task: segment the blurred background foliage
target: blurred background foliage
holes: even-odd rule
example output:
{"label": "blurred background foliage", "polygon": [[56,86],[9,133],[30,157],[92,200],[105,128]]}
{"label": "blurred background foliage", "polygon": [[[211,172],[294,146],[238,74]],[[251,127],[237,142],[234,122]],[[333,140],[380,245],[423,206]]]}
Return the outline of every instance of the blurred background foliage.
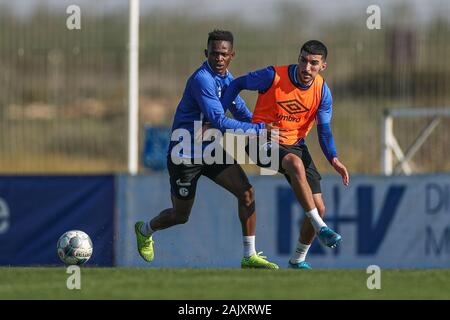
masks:
{"label": "blurred background foliage", "polygon": [[[235,77],[266,66],[296,63],[301,44],[310,39],[320,39],[329,48],[328,67],[323,74],[331,89],[334,103],[333,128],[339,156],[352,173],[380,174],[381,141],[381,121],[385,108],[414,107],[450,107],[450,29],[448,1],[435,1],[435,10],[429,19],[419,19],[420,13],[405,0],[381,6],[381,30],[369,30],[366,26],[368,2],[362,1],[355,7],[347,7],[344,1],[340,10],[348,13],[322,18],[316,15],[321,5],[311,7],[298,2],[274,2],[270,16],[261,12],[257,2],[252,1],[244,16],[227,11],[223,14],[200,13],[199,5],[214,6],[208,2],[187,2],[178,9],[157,7],[141,11],[140,32],[140,118],[142,139],[144,125],[169,126],[188,77],[203,61],[208,31],[218,28],[234,32],[236,56],[229,69]],[[0,2],[0,173],[71,173],[126,172],[127,164],[128,5],[126,1],[111,9],[105,1],[92,2],[79,0],[82,16],[82,30],[67,30],[65,5],[56,7],[46,2],[36,5],[26,14],[17,13],[12,4],[5,1]],[[440,172],[449,170],[450,120],[445,118],[413,161],[415,172]],[[406,148],[430,118],[397,121],[394,129],[400,144]],[[314,130],[307,140],[321,172],[333,172],[322,156]],[[251,110],[258,95],[245,91],[242,95]]]}

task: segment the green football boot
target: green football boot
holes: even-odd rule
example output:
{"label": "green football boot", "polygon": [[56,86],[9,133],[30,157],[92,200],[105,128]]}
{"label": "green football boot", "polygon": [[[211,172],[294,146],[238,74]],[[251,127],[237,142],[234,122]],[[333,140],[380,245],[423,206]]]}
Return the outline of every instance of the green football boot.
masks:
{"label": "green football boot", "polygon": [[135,225],[135,231],[137,242],[138,251],[140,255],[145,261],[150,262],[154,259],[153,241],[151,236],[147,237],[143,235],[141,231],[141,226],[145,223],[141,221],[137,221]]}
{"label": "green football boot", "polygon": [[241,262],[241,268],[249,268],[268,269],[279,269],[279,266],[266,260],[267,256],[261,256],[262,252],[260,252],[248,257],[244,257]]}

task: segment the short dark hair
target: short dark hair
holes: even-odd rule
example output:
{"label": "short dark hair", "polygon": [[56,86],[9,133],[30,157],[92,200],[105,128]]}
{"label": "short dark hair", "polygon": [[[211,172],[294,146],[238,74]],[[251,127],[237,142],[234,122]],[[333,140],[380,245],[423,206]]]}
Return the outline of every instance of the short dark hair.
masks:
{"label": "short dark hair", "polygon": [[317,55],[321,55],[323,60],[325,61],[327,57],[327,47],[321,42],[317,40],[310,40],[303,44],[301,48],[300,52],[303,51],[307,52],[309,54]]}
{"label": "short dark hair", "polygon": [[210,45],[208,44],[212,41],[227,41],[231,43],[232,46],[233,44],[233,34],[229,31],[216,29],[214,30],[208,34],[208,39],[207,44]]}

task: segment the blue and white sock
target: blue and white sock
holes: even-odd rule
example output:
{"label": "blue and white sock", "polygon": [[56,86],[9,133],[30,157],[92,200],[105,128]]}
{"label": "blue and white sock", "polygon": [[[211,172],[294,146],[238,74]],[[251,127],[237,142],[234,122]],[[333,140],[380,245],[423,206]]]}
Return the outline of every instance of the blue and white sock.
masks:
{"label": "blue and white sock", "polygon": [[297,244],[296,250],[294,252],[290,259],[290,262],[294,264],[301,263],[299,262],[305,261],[306,257],[306,256],[311,245],[303,244],[299,241]]}

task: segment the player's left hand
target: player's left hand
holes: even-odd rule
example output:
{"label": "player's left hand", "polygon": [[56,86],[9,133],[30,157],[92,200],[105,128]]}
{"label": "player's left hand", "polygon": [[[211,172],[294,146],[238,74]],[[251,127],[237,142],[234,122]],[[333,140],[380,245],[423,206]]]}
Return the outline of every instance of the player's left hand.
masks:
{"label": "player's left hand", "polygon": [[341,175],[343,184],[346,186],[350,185],[349,184],[349,175],[347,170],[345,166],[339,161],[337,157],[336,157],[332,159],[331,163],[335,170]]}

